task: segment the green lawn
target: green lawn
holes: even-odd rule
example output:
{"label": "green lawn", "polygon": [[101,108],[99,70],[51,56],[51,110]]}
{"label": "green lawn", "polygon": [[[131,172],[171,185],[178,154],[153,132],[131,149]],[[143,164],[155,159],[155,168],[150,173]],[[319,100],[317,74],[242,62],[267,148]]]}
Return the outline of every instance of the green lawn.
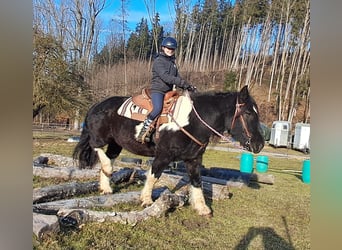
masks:
{"label": "green lawn", "polygon": [[[287,157],[269,157],[269,174],[275,175],[275,185],[255,184],[242,188],[232,188],[233,197],[229,200],[207,201],[214,213],[213,218],[199,217],[189,205],[173,211],[163,218],[152,218],[133,226],[110,223],[90,223],[78,230],[64,230],[58,234],[48,235],[44,240],[40,241],[33,237],[34,249],[310,249],[310,185],[302,183],[300,173],[281,171],[285,170],[301,170],[303,160]],[[33,144],[33,158],[43,153],[50,153],[71,156],[75,143],[66,142],[67,136],[45,135],[34,135]],[[206,167],[219,167],[239,169],[239,159],[240,153],[207,150],[204,156],[203,163]],[[113,211],[141,210],[140,206],[133,204],[113,207]],[[34,187],[61,182],[58,180],[45,180],[41,178],[34,177]],[[286,149],[270,149],[274,152],[285,150],[287,155],[292,154],[306,156],[301,153]],[[141,190],[142,186],[134,185],[128,190]],[[124,151],[119,157],[126,156],[138,157]],[[139,157],[145,160],[145,157]]]}

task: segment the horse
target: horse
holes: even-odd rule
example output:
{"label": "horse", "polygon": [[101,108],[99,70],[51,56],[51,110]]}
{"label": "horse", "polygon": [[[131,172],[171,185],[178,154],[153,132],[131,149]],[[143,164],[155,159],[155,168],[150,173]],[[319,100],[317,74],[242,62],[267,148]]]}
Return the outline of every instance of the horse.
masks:
{"label": "horse", "polygon": [[[152,142],[144,143],[136,141],[137,127],[142,122],[130,119],[118,114],[118,108],[130,97],[118,96],[110,97],[92,106],[88,111],[85,117],[83,129],[78,143],[75,147],[73,154],[74,159],[78,160],[80,168],[92,168],[99,160],[101,164],[100,179],[100,191],[105,194],[113,192],[110,186],[110,178],[113,170],[112,163],[119,155],[123,148],[135,154],[154,158],[152,165],[146,173],[146,179],[140,197],[143,207],[153,204],[152,195],[153,186],[170,163],[174,161],[184,161],[190,181],[190,203],[199,215],[211,215],[212,211],[207,205],[203,194],[200,170],[202,166],[202,158],[210,139],[213,134],[221,135],[225,132],[229,133],[244,149],[254,153],[259,153],[264,146],[264,139],[261,135],[257,103],[250,95],[246,84],[240,91],[220,92],[195,92],[187,93],[190,97],[192,105],[187,118],[187,125],[160,128],[158,139],[154,133]],[[102,148],[108,146],[105,153]]]}

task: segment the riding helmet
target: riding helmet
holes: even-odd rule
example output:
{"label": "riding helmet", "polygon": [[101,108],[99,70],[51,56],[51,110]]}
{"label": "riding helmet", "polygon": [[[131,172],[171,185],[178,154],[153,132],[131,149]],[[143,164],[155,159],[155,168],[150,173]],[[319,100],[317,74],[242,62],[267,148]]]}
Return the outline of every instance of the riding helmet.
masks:
{"label": "riding helmet", "polygon": [[177,42],[174,38],[170,37],[167,37],[163,39],[161,46],[166,47],[170,49],[176,49],[177,47]]}

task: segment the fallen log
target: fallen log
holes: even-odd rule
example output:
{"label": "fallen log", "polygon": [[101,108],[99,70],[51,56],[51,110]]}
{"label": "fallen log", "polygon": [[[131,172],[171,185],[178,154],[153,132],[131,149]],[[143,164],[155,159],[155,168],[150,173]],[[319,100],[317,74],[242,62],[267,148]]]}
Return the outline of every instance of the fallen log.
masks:
{"label": "fallen log", "polygon": [[[33,205],[33,211],[37,213],[52,214],[57,214],[58,210],[63,208],[68,209],[84,209],[112,207],[118,204],[127,203],[131,203],[140,204],[140,191],[131,191],[131,192],[111,194],[107,195],[94,196],[79,198],[61,200],[42,203],[36,204]],[[163,187],[163,188],[154,189],[152,193],[152,197],[154,200],[159,198],[161,194],[167,188]]]}
{"label": "fallen log", "polygon": [[251,181],[265,184],[269,184],[273,185],[275,181],[275,179],[274,175],[269,174],[253,173],[251,175]]}
{"label": "fallen log", "polygon": [[[205,197],[214,200],[218,200],[228,198],[232,197],[231,196],[228,185],[222,185],[209,182],[209,180],[205,181],[203,179],[202,183],[202,187]],[[167,186],[170,190],[174,190],[175,191],[184,186],[189,184],[189,177],[186,175],[182,175],[184,176],[179,175],[163,173],[155,185],[156,186],[162,185],[163,186]]]}
{"label": "fallen log", "polygon": [[[223,179],[229,181],[227,185],[232,186],[236,186],[240,187],[241,185],[238,183],[243,183],[243,186],[248,186],[250,182],[257,182],[267,184],[274,184],[274,176],[269,174],[263,173],[245,173],[235,169],[222,168],[216,167],[209,168],[202,168],[201,171],[202,179],[205,180],[204,176],[217,178],[219,180]],[[183,164],[178,164],[174,167],[176,174],[182,173],[186,173],[184,162]],[[214,183],[220,184],[221,182],[219,181]],[[217,180],[212,180],[215,181]]]}
{"label": "fallen log", "polygon": [[[55,167],[47,165],[37,165],[33,164],[33,176],[39,176],[45,178],[58,178],[66,180],[75,179],[81,179],[98,178],[100,169],[81,169],[74,167]],[[114,183],[122,181],[121,179],[129,178],[134,170],[138,170],[134,168],[124,168],[116,166],[113,166],[112,180]]]}
{"label": "fallen log", "polygon": [[56,185],[44,187],[42,188],[37,188],[33,190],[33,204],[38,203],[46,202],[50,201],[63,199],[77,195],[86,194],[93,192],[97,192],[99,185],[97,181],[91,181],[93,182],[88,182],[82,183],[74,182]]}
{"label": "fallen log", "polygon": [[58,178],[66,180],[75,179],[81,179],[98,178],[99,174],[99,170],[97,169],[81,169],[74,167],[62,167],[42,166],[33,166],[33,175],[35,176],[39,176],[45,178]]}
{"label": "fallen log", "polygon": [[37,239],[41,239],[43,238],[45,234],[52,232],[56,233],[60,231],[59,223],[58,221],[58,217],[54,215],[48,215],[33,213],[33,233],[39,238]]}
{"label": "fallen log", "polygon": [[241,172],[238,170],[232,169],[228,169],[215,167],[211,167],[211,168],[201,172],[202,174],[221,179],[224,179],[234,181],[240,181],[248,185],[249,181],[256,182],[267,184],[274,184],[275,179],[273,175],[264,173],[247,173]]}
{"label": "fallen log", "polygon": [[[33,203],[39,203],[57,200],[68,198],[76,195],[87,194],[98,191],[99,185],[98,181],[92,181],[90,182],[74,182],[50,186],[41,188],[37,188],[33,190]],[[135,181],[136,169],[124,168],[118,171],[113,173],[111,178],[111,182],[115,184],[126,182],[129,184]],[[139,174],[142,176],[138,179],[144,180],[143,174]]]}
{"label": "fallen log", "polygon": [[42,154],[34,160],[34,164],[44,164],[57,166],[70,167],[76,167],[78,162],[71,157],[68,157],[60,155],[53,154],[47,153],[43,153],[45,154]]}
{"label": "fallen log", "polygon": [[136,225],[138,222],[143,221],[151,217],[160,217],[164,215],[172,208],[184,206],[185,202],[185,197],[181,195],[172,194],[167,188],[154,203],[150,206],[146,208],[141,211],[121,212],[94,211],[86,209],[60,209],[57,215],[60,217],[60,221],[62,225],[70,226],[70,225],[79,227],[86,223],[91,222],[103,222],[107,221],[112,222],[125,224]]}
{"label": "fallen log", "polygon": [[[203,182],[222,185],[230,187],[236,187],[240,188],[243,186],[248,186],[249,182],[249,178],[241,179],[242,178],[234,179],[228,179],[230,180],[225,179],[217,178],[209,176],[202,175],[201,177]],[[187,176],[187,174],[183,172],[173,171],[171,173],[182,176]]]}

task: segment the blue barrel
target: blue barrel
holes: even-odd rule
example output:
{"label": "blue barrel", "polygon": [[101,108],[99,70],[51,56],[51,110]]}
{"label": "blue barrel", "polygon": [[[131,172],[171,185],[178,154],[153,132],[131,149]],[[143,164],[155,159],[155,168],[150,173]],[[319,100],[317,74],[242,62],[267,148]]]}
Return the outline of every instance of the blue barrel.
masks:
{"label": "blue barrel", "polygon": [[257,155],[256,162],[256,168],[257,172],[263,173],[267,172],[268,168],[268,164],[269,160],[268,156],[260,155],[258,157]]}
{"label": "blue barrel", "polygon": [[302,181],[305,183],[310,183],[310,160],[308,159],[303,161],[302,170]]}
{"label": "blue barrel", "polygon": [[253,172],[253,165],[254,159],[252,154],[247,152],[243,152],[240,159],[240,172],[251,173]]}

